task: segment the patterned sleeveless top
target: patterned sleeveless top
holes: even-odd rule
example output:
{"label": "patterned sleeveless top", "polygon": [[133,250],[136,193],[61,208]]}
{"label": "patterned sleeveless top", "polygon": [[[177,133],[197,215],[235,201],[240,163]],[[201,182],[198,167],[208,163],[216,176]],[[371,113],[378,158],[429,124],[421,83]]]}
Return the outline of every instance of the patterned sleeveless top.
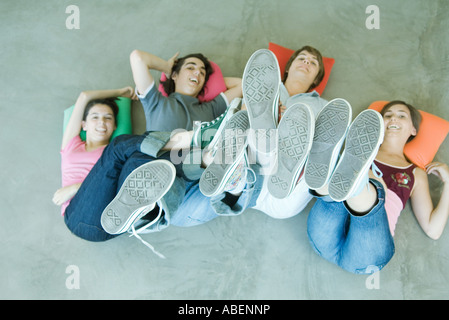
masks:
{"label": "patterned sleeveless top", "polygon": [[404,208],[408,199],[409,199],[415,182],[414,171],[417,165],[411,164],[406,167],[397,167],[386,164],[375,159],[375,164],[383,174],[382,177],[387,187],[386,194],[385,208],[386,208],[391,233],[394,235],[395,226],[401,212]]}

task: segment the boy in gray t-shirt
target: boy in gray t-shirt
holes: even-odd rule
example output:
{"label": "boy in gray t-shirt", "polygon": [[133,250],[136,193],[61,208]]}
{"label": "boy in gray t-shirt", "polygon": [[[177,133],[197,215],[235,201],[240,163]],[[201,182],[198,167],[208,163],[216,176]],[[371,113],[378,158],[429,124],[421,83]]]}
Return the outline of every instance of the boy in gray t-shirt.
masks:
{"label": "boy in gray t-shirt", "polygon": [[221,115],[226,109],[228,104],[225,95],[221,94],[211,101],[202,103],[198,99],[194,97],[175,92],[171,93],[168,97],[164,97],[154,84],[153,84],[144,95],[138,95],[143,107],[146,119],[146,131],[171,131],[180,128],[188,131],[193,130],[193,121],[209,122]]}
{"label": "boy in gray t-shirt", "polygon": [[[149,53],[134,49],[130,56],[131,67],[138,95],[142,102],[145,113],[148,131],[171,131],[177,129],[193,130],[193,121],[212,121],[226,110],[228,102],[238,97],[242,97],[241,79],[235,78],[225,78],[227,90],[210,102],[200,103],[197,97],[203,91],[204,86],[213,70],[208,60],[201,54],[191,54],[178,59],[178,53],[167,61]],[[154,79],[149,70],[157,70],[166,74],[168,80],[163,83],[164,89],[169,97],[164,97],[156,88]]]}

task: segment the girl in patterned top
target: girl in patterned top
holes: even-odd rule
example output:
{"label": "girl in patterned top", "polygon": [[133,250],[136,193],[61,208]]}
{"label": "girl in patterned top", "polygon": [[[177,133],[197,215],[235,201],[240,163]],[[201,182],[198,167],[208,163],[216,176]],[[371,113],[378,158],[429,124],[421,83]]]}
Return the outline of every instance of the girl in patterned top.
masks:
{"label": "girl in patterned top", "polygon": [[[371,152],[375,158],[374,165],[369,172],[369,183],[361,183],[362,187],[338,202],[332,196],[332,185],[338,179],[332,178],[327,186],[310,192],[318,199],[308,216],[308,234],[312,245],[318,254],[348,271],[355,273],[370,273],[380,270],[387,264],[394,254],[393,232],[396,221],[407,200],[410,198],[413,211],[422,230],[431,238],[436,240],[441,236],[449,216],[449,169],[447,165],[439,162],[434,162],[428,165],[425,171],[412,164],[403,153],[404,145],[416,135],[419,129],[420,115],[416,109],[402,101],[393,101],[385,106],[381,112],[383,120],[379,121],[379,146],[372,148]],[[439,177],[444,184],[438,205],[434,207],[431,199],[427,174],[433,174]],[[352,143],[350,139],[351,129],[349,129],[345,148]],[[337,176],[338,164],[332,176]]]}

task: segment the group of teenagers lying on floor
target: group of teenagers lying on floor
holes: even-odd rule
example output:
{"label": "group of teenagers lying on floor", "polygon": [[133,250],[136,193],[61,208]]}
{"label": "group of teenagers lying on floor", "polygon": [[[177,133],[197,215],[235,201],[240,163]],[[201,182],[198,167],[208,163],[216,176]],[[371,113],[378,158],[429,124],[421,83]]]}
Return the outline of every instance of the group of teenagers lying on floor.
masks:
{"label": "group of teenagers lying on floor", "polygon": [[[301,212],[315,198],[314,204],[308,215],[307,232],[311,245],[320,256],[350,272],[363,274],[382,269],[394,255],[394,229],[400,213],[409,199],[418,222],[425,233],[433,239],[439,238],[445,227],[449,214],[449,170],[447,164],[432,162],[423,171],[403,155],[406,144],[417,135],[421,119],[419,111],[404,101],[390,101],[379,112],[367,108],[353,119],[351,105],[345,99],[323,100],[315,89],[323,79],[325,73],[322,54],[314,47],[306,46],[294,52],[288,61],[282,75],[276,56],[268,49],[257,50],[247,62],[242,78],[223,78],[227,88],[210,101],[201,100],[204,88],[214,69],[210,61],[201,54],[193,54],[180,58],[177,54],[167,60],[139,50],[131,52],[130,61],[135,86],[115,90],[85,91],[80,94],[64,132],[61,149],[63,187],[56,192],[53,199],[55,204],[61,205],[66,225],[74,235],[90,241],[104,241],[125,233],[131,233],[162,257],[140,234],[162,230],[170,225],[185,227],[199,225],[220,216],[237,215],[252,207],[276,218],[289,218]],[[141,135],[119,135],[111,140],[116,124],[118,108],[114,98],[118,96],[141,100],[146,119],[146,132]],[[429,191],[428,174],[436,174],[444,183],[439,203],[434,208]],[[159,70],[166,78],[158,88],[150,70]],[[86,132],[85,142],[79,137],[82,130]]]}

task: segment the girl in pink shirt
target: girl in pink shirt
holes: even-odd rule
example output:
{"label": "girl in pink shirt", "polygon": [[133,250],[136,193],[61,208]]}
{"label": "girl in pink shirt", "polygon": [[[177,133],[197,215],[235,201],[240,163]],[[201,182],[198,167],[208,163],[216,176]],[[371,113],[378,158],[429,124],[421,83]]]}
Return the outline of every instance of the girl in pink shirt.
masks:
{"label": "girl in pink shirt", "polygon": [[[120,96],[137,99],[135,95],[132,87],[125,87],[120,89],[89,91],[85,91],[80,94],[76,102],[62,139],[61,154],[62,187],[56,191],[53,197],[53,202],[57,205],[61,205],[62,214],[64,214],[66,208],[89,172],[98,160],[116,128],[116,117],[118,113],[118,108],[114,97]],[[82,129],[86,131],[86,140],[82,141],[79,135]]]}

